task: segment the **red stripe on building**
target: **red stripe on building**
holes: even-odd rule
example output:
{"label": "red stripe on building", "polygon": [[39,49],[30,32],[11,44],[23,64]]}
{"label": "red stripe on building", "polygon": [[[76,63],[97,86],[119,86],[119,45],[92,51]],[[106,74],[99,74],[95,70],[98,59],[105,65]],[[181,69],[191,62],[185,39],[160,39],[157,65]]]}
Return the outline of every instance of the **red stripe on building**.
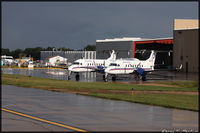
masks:
{"label": "red stripe on building", "polygon": [[135,52],[136,42],[134,40],[133,45],[133,59],[135,56]]}
{"label": "red stripe on building", "polygon": [[149,44],[154,43],[167,44],[173,44],[173,39],[167,39],[163,40],[158,40],[144,41],[135,41],[136,44]]}
{"label": "red stripe on building", "polygon": [[139,44],[146,44],[151,43],[155,43],[154,39],[153,41],[137,41],[134,43]]}

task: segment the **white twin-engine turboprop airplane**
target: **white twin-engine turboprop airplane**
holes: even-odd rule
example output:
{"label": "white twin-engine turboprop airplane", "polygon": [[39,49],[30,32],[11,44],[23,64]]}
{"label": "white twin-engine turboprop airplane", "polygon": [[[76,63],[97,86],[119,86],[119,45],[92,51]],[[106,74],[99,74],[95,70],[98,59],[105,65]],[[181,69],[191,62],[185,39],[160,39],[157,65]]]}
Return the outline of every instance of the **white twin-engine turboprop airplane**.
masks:
{"label": "white twin-engine turboprop airplane", "polygon": [[143,61],[136,58],[126,59],[118,59],[114,61],[104,70],[105,72],[105,81],[109,80],[108,79],[108,75],[110,75],[112,76],[112,80],[114,80],[116,79],[116,75],[121,74],[136,74],[136,78],[142,78],[143,82],[144,81],[146,80],[146,76],[147,72],[153,71],[154,70],[154,66],[156,54],[152,49],[149,59]]}
{"label": "white twin-engine turboprop airplane", "polygon": [[116,60],[116,54],[114,50],[112,50],[111,56],[107,59],[79,59],[75,61],[74,62],[68,69],[68,78],[69,80],[72,72],[76,73],[76,80],[79,80],[79,73],[82,72],[96,72],[94,71],[104,72],[104,69],[109,66],[109,64],[115,60]]}

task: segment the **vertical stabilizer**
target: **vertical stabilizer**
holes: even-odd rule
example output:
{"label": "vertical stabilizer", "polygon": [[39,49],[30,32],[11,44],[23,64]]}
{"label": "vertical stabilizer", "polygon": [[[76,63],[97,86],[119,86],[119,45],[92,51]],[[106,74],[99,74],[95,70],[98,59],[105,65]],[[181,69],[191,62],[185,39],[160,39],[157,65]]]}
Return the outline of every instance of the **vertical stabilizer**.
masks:
{"label": "vertical stabilizer", "polygon": [[116,60],[116,54],[114,50],[112,50],[112,52],[110,56],[107,60]]}
{"label": "vertical stabilizer", "polygon": [[147,61],[153,64],[154,65],[156,57],[156,54],[154,50],[152,50],[150,56],[146,61]]}

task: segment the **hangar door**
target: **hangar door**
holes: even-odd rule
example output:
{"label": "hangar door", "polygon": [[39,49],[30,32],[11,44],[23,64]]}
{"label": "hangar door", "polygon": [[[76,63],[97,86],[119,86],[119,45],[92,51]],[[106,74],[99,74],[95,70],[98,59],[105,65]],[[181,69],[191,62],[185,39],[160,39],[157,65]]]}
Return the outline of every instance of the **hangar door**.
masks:
{"label": "hangar door", "polygon": [[155,68],[172,68],[173,62],[173,39],[167,39],[165,40],[160,40],[142,41],[138,41],[133,43],[133,57],[137,58],[141,60],[145,60],[149,58],[151,51],[151,50],[155,50],[157,54],[156,55]]}

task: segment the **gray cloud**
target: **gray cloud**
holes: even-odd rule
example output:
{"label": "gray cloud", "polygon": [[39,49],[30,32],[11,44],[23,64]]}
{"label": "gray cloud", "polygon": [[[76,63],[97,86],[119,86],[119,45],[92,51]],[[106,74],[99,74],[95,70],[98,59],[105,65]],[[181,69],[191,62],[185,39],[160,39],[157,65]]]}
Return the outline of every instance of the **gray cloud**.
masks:
{"label": "gray cloud", "polygon": [[118,37],[143,37],[147,38],[168,37],[173,36],[173,21],[175,18],[192,19],[198,19],[198,2],[2,2],[2,47],[11,49],[33,47],[39,46],[44,47],[51,46],[72,48],[75,49],[80,49],[89,44],[95,44],[95,40]]}

